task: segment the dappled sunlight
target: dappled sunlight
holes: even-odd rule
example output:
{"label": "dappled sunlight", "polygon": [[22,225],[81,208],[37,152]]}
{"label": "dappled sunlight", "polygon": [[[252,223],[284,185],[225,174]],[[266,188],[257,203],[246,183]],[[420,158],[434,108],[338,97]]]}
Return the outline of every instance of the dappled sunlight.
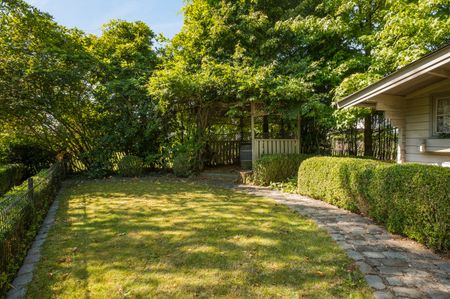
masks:
{"label": "dappled sunlight", "polygon": [[208,297],[212,296],[237,297],[296,297],[300,296],[337,297],[352,294],[363,297],[370,293],[361,281],[359,274],[346,272],[350,262],[342,251],[332,241],[325,232],[319,230],[312,222],[269,200],[224,190],[170,182],[159,182],[152,180],[113,180],[86,182],[70,188],[61,204],[56,224],[45,246],[44,257],[30,289],[29,297],[38,294],[48,297],[94,298],[103,297],[120,298],[128,296],[133,297]]}

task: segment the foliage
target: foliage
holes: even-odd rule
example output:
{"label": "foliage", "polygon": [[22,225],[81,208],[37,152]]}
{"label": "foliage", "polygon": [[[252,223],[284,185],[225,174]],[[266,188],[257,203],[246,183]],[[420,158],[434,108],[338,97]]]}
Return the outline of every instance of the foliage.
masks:
{"label": "foliage", "polygon": [[450,169],[435,166],[411,164],[399,165],[391,164],[370,160],[351,158],[316,157],[305,160],[299,168],[298,181],[298,193],[326,201],[334,205],[356,212],[360,212],[371,217],[378,222],[383,223],[389,231],[407,236],[437,250],[446,251],[450,250],[450,225],[449,221],[450,193],[450,187],[448,183],[450,179]]}
{"label": "foliage", "polygon": [[142,175],[144,166],[143,161],[140,157],[135,156],[131,155],[127,155],[121,159],[118,165],[118,173],[123,176],[128,177],[137,177]]}
{"label": "foliage", "polygon": [[296,176],[299,167],[302,162],[310,156],[302,154],[290,154],[288,155],[279,154],[275,155],[265,155],[260,159],[256,161],[255,166],[253,172],[253,182],[257,185],[267,186],[272,183],[279,182],[285,182],[292,178]]}
{"label": "foliage", "polygon": [[21,183],[24,177],[25,173],[25,169],[24,165],[20,164],[9,164],[5,165],[0,165],[0,196],[1,196],[8,191],[13,187]]}
{"label": "foliage", "polygon": [[[62,179],[64,175],[64,167],[61,162],[57,162],[50,169],[41,171],[37,175],[33,177],[34,185],[33,199],[31,202],[27,191],[27,182],[10,191],[0,198],[0,214],[2,214],[0,226],[0,296],[4,296],[9,287],[9,284],[15,276],[17,271],[20,267],[26,254],[38,231],[51,203],[54,199],[59,188]],[[5,215],[4,209],[8,206],[8,211]]]}
{"label": "foliage", "polygon": [[291,178],[290,178],[285,182],[272,182],[270,185],[271,188],[283,191],[284,192],[295,194],[298,190],[298,185],[297,187],[298,181],[298,177],[296,176]]}
{"label": "foliage", "polygon": [[2,55],[0,66],[0,123],[5,122],[18,133],[28,136],[34,136],[47,144],[49,148],[68,149],[74,153],[79,154],[89,149],[93,146],[96,133],[95,128],[95,122],[98,117],[92,95],[90,76],[97,65],[92,56],[87,52],[83,46],[84,35],[78,30],[69,30],[56,24],[49,15],[41,12],[22,1],[3,1],[0,7],[0,51]]}
{"label": "foliage", "polygon": [[[371,84],[383,77],[420,58],[431,51],[436,49],[450,41],[450,7],[447,0],[421,1],[390,1],[361,1],[357,4],[352,2],[342,2],[339,12],[346,11],[355,20],[354,25],[362,26],[360,31],[356,26],[352,32],[353,36],[351,40],[352,46],[359,48],[364,62],[360,70],[346,76],[336,88],[334,98],[338,100]],[[345,120],[345,116],[340,115],[341,121]]]}
{"label": "foliage", "polygon": [[184,152],[180,152],[175,155],[175,156],[173,160],[173,164],[172,168],[175,175],[181,177],[186,177],[190,176],[193,172],[193,167],[190,155],[188,153]]}
{"label": "foliage", "polygon": [[42,258],[35,271],[27,294],[27,298],[46,298],[55,295],[65,298],[83,298],[88,292],[91,298],[149,297],[154,298],[202,297],[207,298],[256,298],[267,297],[300,298],[369,298],[372,294],[363,277],[344,252],[331,238],[312,221],[301,217],[290,209],[271,200],[217,188],[209,188],[179,181],[144,178],[140,180],[117,179],[89,181],[67,188],[62,194],[56,221],[49,233],[48,240],[43,246]]}
{"label": "foliage", "polygon": [[6,138],[3,154],[3,161],[7,163],[19,163],[25,165],[26,174],[28,177],[37,173],[41,170],[47,168],[55,161],[57,154],[53,149],[42,143],[32,138]]}
{"label": "foliage", "polygon": [[165,123],[161,119],[160,109],[147,94],[146,84],[157,62],[156,51],[153,47],[154,33],[142,22],[111,21],[104,26],[103,34],[99,37],[89,36],[80,31],[59,26],[50,15],[43,13],[20,0],[2,2],[0,6],[0,51],[2,55],[0,62],[0,127],[6,126],[11,134],[25,140],[37,140],[51,151],[64,151],[79,159],[95,176],[104,175],[108,169],[103,158],[115,152],[124,152],[144,156],[159,153],[162,141],[166,139]]}
{"label": "foliage", "polygon": [[98,60],[101,70],[95,74],[96,85],[94,95],[99,104],[99,111],[102,115],[101,128],[103,134],[102,141],[111,151],[118,151],[141,156],[157,153],[164,129],[164,123],[161,118],[159,109],[147,92],[146,85],[151,74],[157,63],[156,53],[153,47],[154,33],[144,22],[129,22],[117,20],[112,20],[103,26],[101,37],[90,36],[88,41],[89,45],[89,52]]}

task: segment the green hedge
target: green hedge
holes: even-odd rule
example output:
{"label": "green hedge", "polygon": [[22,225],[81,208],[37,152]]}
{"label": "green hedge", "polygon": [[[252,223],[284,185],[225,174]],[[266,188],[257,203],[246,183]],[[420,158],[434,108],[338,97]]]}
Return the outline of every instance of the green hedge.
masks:
{"label": "green hedge", "polygon": [[21,183],[25,174],[25,169],[24,165],[20,164],[9,164],[7,165],[0,165],[0,196],[7,192],[8,191],[13,187]]}
{"label": "green hedge", "polygon": [[299,168],[298,179],[298,193],[322,200],[351,211],[364,214],[385,225],[388,230],[394,233],[405,235],[439,251],[448,251],[450,247],[450,169],[436,166],[413,164],[396,165],[377,161],[352,158],[316,157],[304,161]]}
{"label": "green hedge", "polygon": [[274,155],[266,155],[260,158],[255,164],[253,172],[253,182],[257,185],[267,186],[274,182],[286,182],[290,178],[296,177],[298,171],[299,165],[306,159],[310,157],[309,155],[299,154],[290,154],[286,155],[280,154],[276,154]]}
{"label": "green hedge", "polygon": [[54,199],[56,195],[65,172],[65,168],[62,161],[54,164],[51,168],[40,172],[33,177],[34,187],[33,196],[29,197],[27,192],[28,186],[27,182],[13,189],[0,198],[0,299],[5,295],[11,282],[20,266],[46,214],[51,203]]}

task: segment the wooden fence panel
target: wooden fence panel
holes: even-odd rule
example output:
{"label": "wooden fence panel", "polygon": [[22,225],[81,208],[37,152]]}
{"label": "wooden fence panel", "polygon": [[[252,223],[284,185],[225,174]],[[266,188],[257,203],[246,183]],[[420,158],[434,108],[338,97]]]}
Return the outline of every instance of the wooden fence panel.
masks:
{"label": "wooden fence panel", "polygon": [[209,166],[215,166],[234,165],[239,163],[240,153],[240,141],[215,141],[209,143],[209,157],[206,163]]}
{"label": "wooden fence panel", "polygon": [[255,139],[253,142],[253,161],[258,160],[262,156],[268,154],[292,154],[299,153],[299,141],[296,139]]}

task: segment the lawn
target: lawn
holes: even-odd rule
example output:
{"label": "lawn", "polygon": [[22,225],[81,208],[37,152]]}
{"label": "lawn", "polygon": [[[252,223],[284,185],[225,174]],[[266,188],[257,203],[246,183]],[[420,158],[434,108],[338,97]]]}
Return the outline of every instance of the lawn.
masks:
{"label": "lawn", "polygon": [[364,281],[363,276],[330,237],[313,223],[274,201],[216,188],[205,187],[185,182],[165,179],[160,181],[152,178],[136,179],[114,179],[87,181],[68,186],[63,193],[56,222],[44,247],[43,256],[27,294],[27,298],[139,298],[246,297],[271,298],[275,297],[292,298],[306,297],[311,298],[372,298],[371,291]]}

